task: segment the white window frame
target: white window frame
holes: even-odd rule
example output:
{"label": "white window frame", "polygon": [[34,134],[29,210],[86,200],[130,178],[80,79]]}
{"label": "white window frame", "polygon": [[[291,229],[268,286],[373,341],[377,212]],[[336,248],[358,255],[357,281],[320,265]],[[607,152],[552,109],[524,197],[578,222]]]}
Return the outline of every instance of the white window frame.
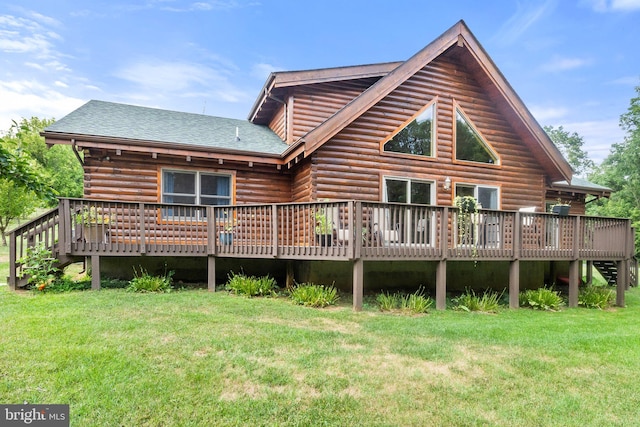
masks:
{"label": "white window frame", "polygon": [[497,210],[500,209],[501,201],[501,196],[500,187],[496,186],[480,184],[468,183],[461,182],[455,184],[455,188],[454,195],[457,195],[458,186],[459,187],[473,188],[473,196],[480,204],[479,197],[479,189],[482,188],[487,189],[496,190],[496,207],[492,208],[484,206],[479,206],[480,209],[493,209]]}
{"label": "white window frame", "polygon": [[[234,197],[233,193],[234,185],[234,175],[230,173],[212,172],[208,171],[167,168],[163,168],[160,173],[161,179],[161,203],[166,204],[172,204],[165,201],[165,196],[167,192],[165,188],[165,173],[170,172],[194,175],[195,182],[195,194],[191,194],[171,193],[171,195],[178,195],[195,196],[195,202],[192,206],[225,206],[233,204]],[[213,197],[228,198],[228,203],[225,205],[206,205],[202,204],[201,183],[201,175],[219,176],[228,178],[229,182],[229,196],[216,196],[204,195],[204,197]],[[163,217],[176,220],[188,219],[180,215],[174,215],[172,209],[166,208],[163,211]],[[203,220],[206,218],[206,211],[203,209],[194,209],[194,216],[190,219]],[[178,205],[192,205],[188,203],[174,203]]]}
{"label": "white window frame", "polygon": [[[430,184],[429,202],[427,205],[433,206],[436,195],[436,180],[432,180],[412,177],[386,176],[382,176],[383,186],[383,202],[390,203],[398,203],[388,201],[387,192],[387,181],[390,180],[405,182],[407,195],[407,204],[414,204],[411,200],[411,182]],[[412,228],[411,211],[407,208],[403,230],[395,230],[397,233],[401,233],[405,236],[411,236],[413,231]],[[436,240],[434,238],[436,229],[435,210],[429,222],[430,226],[428,229],[428,243],[420,243],[424,245],[432,246]],[[400,237],[398,234],[393,238],[387,235],[394,230],[383,230],[381,231],[386,234],[385,241],[400,242]],[[385,217],[382,221],[389,225],[392,221],[389,217],[389,210],[385,208]]]}

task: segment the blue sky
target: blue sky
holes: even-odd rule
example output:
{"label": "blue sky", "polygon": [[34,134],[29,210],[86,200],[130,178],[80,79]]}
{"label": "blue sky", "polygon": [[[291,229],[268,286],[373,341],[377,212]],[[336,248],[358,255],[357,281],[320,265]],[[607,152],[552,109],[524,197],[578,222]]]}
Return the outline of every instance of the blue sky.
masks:
{"label": "blue sky", "polygon": [[421,1],[335,0],[313,2],[286,0],[138,0],[121,1],[33,0],[0,1],[0,130],[7,130],[13,121],[23,117],[60,118],[91,99],[95,99],[235,118],[246,118],[270,71],[307,69],[406,60],[462,18],[542,126],[559,125],[584,137],[590,157],[598,162],[609,153],[610,144],[622,141],[624,134],[618,127],[619,116],[626,111],[640,81],[640,0],[495,0]]}

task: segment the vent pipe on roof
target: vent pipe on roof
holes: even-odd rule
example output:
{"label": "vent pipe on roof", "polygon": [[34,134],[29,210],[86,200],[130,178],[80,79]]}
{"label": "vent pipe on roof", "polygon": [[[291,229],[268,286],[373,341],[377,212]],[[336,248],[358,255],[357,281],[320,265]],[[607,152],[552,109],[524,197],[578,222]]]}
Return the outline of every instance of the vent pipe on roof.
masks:
{"label": "vent pipe on roof", "polygon": [[240,141],[239,132],[239,128],[240,127],[236,126],[236,138],[235,136],[236,141]]}

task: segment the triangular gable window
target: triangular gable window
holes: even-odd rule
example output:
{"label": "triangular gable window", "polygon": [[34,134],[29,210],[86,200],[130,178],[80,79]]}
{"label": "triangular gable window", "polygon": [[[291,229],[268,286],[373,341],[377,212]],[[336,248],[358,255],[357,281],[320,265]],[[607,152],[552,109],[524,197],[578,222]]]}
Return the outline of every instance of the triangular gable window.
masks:
{"label": "triangular gable window", "polygon": [[498,164],[498,157],[489,146],[484,139],[472,125],[465,115],[456,107],[456,159],[459,160],[483,163],[494,164]]}
{"label": "triangular gable window", "polygon": [[433,142],[435,115],[435,104],[431,104],[421,112],[402,129],[384,144],[384,151],[397,153],[433,157]]}

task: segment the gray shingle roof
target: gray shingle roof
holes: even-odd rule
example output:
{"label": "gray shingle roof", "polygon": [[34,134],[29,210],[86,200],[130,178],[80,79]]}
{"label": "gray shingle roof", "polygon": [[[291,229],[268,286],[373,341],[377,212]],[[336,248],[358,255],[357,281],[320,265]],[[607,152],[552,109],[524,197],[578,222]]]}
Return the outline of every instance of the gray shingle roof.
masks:
{"label": "gray shingle roof", "polygon": [[[138,140],[235,150],[267,154],[282,154],[289,146],[266,126],[257,125],[245,120],[232,119],[107,102],[92,100],[45,129],[45,132],[56,132]],[[239,142],[236,138],[236,128],[239,136]]]}

